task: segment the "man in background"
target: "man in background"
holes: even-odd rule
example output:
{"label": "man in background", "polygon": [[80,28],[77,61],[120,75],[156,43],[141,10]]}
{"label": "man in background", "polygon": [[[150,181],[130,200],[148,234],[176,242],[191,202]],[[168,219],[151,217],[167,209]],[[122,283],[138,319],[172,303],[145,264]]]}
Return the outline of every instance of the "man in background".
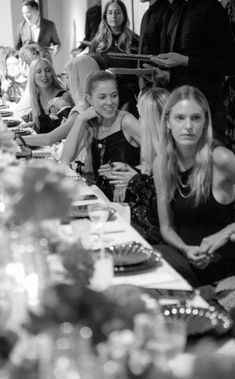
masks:
{"label": "man in background", "polygon": [[194,86],[200,89],[206,97],[209,103],[212,115],[213,127],[216,137],[225,142],[226,121],[226,117],[221,90],[223,77],[231,72],[233,59],[232,54],[234,50],[232,37],[226,13],[218,0],[169,0],[169,9],[165,16],[161,36],[161,53],[152,57],[151,60],[163,70],[169,78],[168,88],[170,91],[177,87],[185,84]]}
{"label": "man in background", "polygon": [[[89,42],[93,39],[97,32],[101,21],[101,12],[102,14],[101,5],[101,0],[96,0],[96,4],[87,10],[86,14],[85,31],[85,37],[83,41],[85,42],[85,41]],[[87,46],[87,44],[82,42],[78,47],[76,50],[77,52],[78,53],[82,52]]]}
{"label": "man in background", "polygon": [[37,43],[43,48],[48,50],[53,55],[57,54],[61,45],[56,29],[55,24],[51,21],[40,17],[38,2],[34,1],[24,1],[22,5],[22,14],[24,18],[24,21],[20,23],[17,29],[17,39],[15,47],[18,51],[23,45],[31,43]]}
{"label": "man in background", "polygon": [[168,0],[139,0],[143,3],[145,2],[149,2],[149,7],[144,14],[141,22],[140,37],[139,48],[138,50],[139,54],[159,54],[160,50],[160,43],[161,33],[163,21],[164,16],[168,8]]}
{"label": "man in background", "polygon": [[[140,0],[141,3],[149,2],[149,7],[143,16],[141,23],[140,33],[140,37],[138,51],[139,54],[155,55],[159,54],[160,50],[161,42],[161,34],[163,23],[164,17],[168,9],[169,5],[168,0]],[[153,75],[147,76],[145,75],[144,77],[140,77],[139,82],[139,88],[142,89],[153,85]],[[143,63],[139,60],[138,65],[139,68],[143,67]],[[145,67],[149,65],[144,65]]]}

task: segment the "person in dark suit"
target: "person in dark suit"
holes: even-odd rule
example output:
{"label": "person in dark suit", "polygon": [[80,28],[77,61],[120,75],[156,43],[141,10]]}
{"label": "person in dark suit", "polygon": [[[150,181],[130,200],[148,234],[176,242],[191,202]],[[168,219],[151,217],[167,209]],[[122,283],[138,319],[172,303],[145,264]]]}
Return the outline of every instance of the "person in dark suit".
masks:
{"label": "person in dark suit", "polygon": [[[139,45],[138,50],[138,54],[153,54],[155,55],[160,53],[161,30],[162,30],[163,20],[169,6],[168,0],[140,0],[141,3],[149,2],[149,7],[144,14],[141,22],[140,33]],[[151,76],[139,77],[139,87],[141,91],[144,88],[151,87],[155,79],[152,74]],[[145,65],[139,59],[138,63],[138,67],[141,68]]]}
{"label": "person in dark suit", "polygon": [[17,29],[17,38],[15,47],[18,51],[23,45],[36,42],[42,47],[48,49],[52,55],[56,55],[61,45],[56,29],[55,24],[51,21],[40,17],[38,3],[34,1],[24,1],[22,7],[22,12],[24,19],[24,21],[20,23]]}
{"label": "person in dark suit", "polygon": [[[85,32],[85,36],[84,41],[92,41],[92,40],[95,36],[98,30],[101,19],[102,10],[101,7],[101,0],[96,0],[96,4],[92,7],[88,9],[86,13]],[[85,43],[81,43],[78,47],[79,52],[83,51],[87,46]]]}
{"label": "person in dark suit", "polygon": [[168,71],[169,81],[169,85],[168,89],[171,90],[182,85],[187,84],[196,87],[202,91],[206,97],[210,105],[213,119],[213,128],[217,137],[225,142],[226,120],[226,116],[221,91],[221,87],[223,78],[231,69],[230,65],[232,60],[233,42],[227,16],[221,4],[216,0],[170,0],[171,4],[164,20],[161,38],[161,54],[153,57],[152,61],[157,64],[162,69]]}
{"label": "person in dark suit", "polygon": [[162,27],[163,19],[166,12],[168,8],[168,0],[139,0],[143,3],[145,2],[149,2],[149,7],[144,14],[141,22],[140,35],[139,47],[138,52],[140,54],[158,54],[160,51],[160,39]]}

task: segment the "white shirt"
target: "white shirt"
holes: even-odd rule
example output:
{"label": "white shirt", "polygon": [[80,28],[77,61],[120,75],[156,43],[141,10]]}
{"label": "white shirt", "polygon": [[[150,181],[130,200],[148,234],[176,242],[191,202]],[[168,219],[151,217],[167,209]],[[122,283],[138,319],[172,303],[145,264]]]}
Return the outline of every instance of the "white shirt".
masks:
{"label": "white shirt", "polygon": [[40,31],[40,23],[36,23],[38,24],[33,24],[29,25],[30,27],[32,39],[33,42],[38,42],[39,35]]}

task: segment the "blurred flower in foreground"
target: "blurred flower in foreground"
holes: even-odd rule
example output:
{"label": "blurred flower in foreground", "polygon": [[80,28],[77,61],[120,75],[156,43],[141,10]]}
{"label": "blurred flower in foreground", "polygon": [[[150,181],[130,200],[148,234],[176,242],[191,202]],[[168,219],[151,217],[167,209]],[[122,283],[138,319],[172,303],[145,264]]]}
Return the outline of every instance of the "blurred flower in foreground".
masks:
{"label": "blurred flower in foreground", "polygon": [[44,220],[60,218],[64,217],[67,210],[68,210],[74,194],[75,182],[70,178],[65,176],[64,170],[53,161],[47,161],[41,166],[29,164],[24,167],[23,171],[19,172],[22,179],[22,184],[19,193],[19,201],[14,206],[14,215],[13,213],[14,221],[18,224],[22,224],[28,221],[37,224]]}
{"label": "blurred flower in foreground", "polygon": [[14,160],[15,160],[15,154],[17,149],[17,145],[14,140],[14,136],[12,132],[10,132],[7,126],[2,122],[1,117],[0,119],[0,169],[1,169],[7,166]]}

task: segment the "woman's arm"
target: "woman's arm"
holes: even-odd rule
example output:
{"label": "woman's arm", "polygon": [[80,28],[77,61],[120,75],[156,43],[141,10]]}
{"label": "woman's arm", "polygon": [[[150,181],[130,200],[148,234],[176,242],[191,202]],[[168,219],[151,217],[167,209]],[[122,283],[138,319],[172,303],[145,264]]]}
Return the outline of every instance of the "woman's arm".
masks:
{"label": "woman's arm", "polygon": [[[213,154],[213,193],[217,200],[222,203],[230,203],[234,200],[235,186],[234,188],[235,180],[235,157],[234,153],[226,148],[219,146],[214,149]],[[201,243],[201,251],[206,253],[212,257],[215,251],[226,244],[229,240],[234,241],[235,223],[232,223],[215,233],[204,238]]]}
{"label": "woman's arm", "polygon": [[63,139],[65,139],[73,126],[78,116],[78,113],[73,113],[69,119],[67,120],[58,127],[52,131],[48,133],[38,134],[27,136],[24,137],[26,144],[33,146],[40,146],[51,145],[62,140]]}
{"label": "woman's arm", "polygon": [[122,128],[125,136],[129,141],[131,144],[131,141],[134,141],[136,145],[140,146],[141,136],[141,127],[140,123],[132,114],[128,113],[123,117],[122,124]]}
{"label": "woman's arm", "polygon": [[[217,178],[219,179],[221,183],[220,185],[222,190],[227,190],[228,181],[232,187],[235,183],[235,155],[233,152],[222,146],[219,146],[214,149],[213,154],[213,161],[214,171],[216,171]],[[226,187],[223,186],[226,184]]]}

